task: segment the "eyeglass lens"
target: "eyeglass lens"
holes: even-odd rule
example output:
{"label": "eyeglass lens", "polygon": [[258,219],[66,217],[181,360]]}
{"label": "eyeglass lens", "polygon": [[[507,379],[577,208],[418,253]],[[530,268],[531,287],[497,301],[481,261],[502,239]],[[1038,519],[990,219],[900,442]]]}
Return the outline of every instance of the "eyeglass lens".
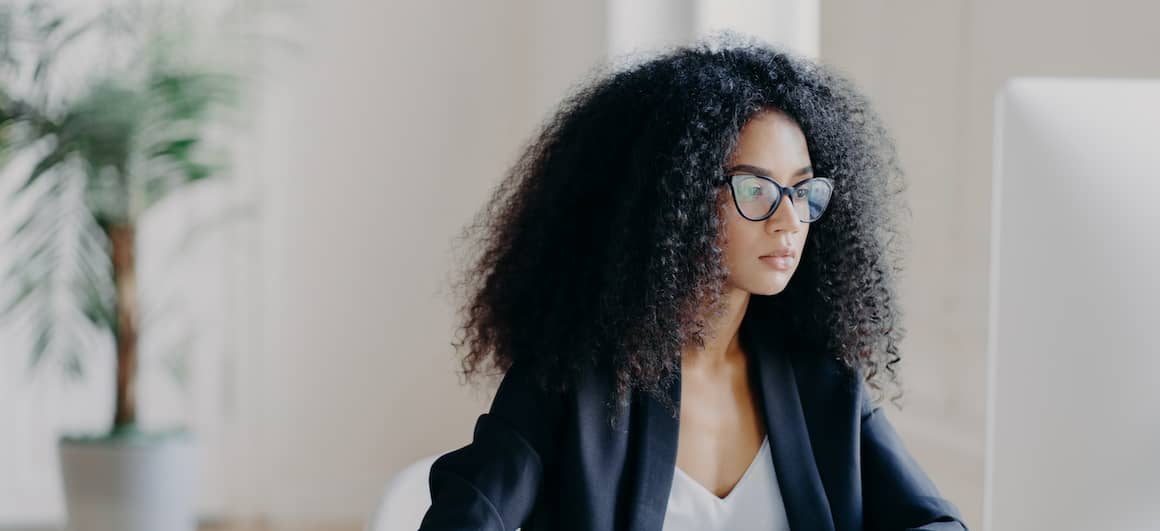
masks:
{"label": "eyeglass lens", "polygon": [[[773,182],[767,179],[750,175],[737,175],[732,178],[732,184],[738,209],[743,216],[754,221],[768,218],[780,204],[781,194]],[[827,207],[832,194],[832,186],[826,179],[810,178],[792,187],[789,193],[793,207],[800,221],[809,223],[818,220]]]}

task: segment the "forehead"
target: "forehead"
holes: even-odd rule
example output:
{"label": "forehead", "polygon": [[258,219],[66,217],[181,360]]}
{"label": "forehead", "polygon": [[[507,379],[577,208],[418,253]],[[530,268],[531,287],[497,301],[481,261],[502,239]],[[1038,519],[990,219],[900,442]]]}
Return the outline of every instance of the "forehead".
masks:
{"label": "forehead", "polygon": [[737,144],[730,157],[729,165],[744,164],[770,169],[774,176],[789,175],[810,164],[807,141],[798,124],[789,116],[779,111],[765,111],[756,115],[746,123],[740,132]]}

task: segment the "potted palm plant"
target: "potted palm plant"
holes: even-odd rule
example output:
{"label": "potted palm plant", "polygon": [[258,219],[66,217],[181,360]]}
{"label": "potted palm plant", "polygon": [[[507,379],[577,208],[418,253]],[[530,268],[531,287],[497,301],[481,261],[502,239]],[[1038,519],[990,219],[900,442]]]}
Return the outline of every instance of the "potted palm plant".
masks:
{"label": "potted palm plant", "polygon": [[[78,22],[52,8],[46,1],[0,6],[0,123],[0,168],[22,174],[6,205],[21,218],[2,242],[10,264],[0,284],[0,317],[26,331],[31,349],[24,352],[33,368],[54,355],[68,373],[83,372],[86,345],[76,339],[78,326],[108,333],[115,345],[116,377],[113,413],[107,433],[61,436],[58,446],[70,529],[82,531],[181,531],[193,529],[194,467],[191,434],[185,429],[150,433],[139,428],[136,384],[140,316],[135,263],[137,227],[144,213],[166,197],[192,183],[221,175],[223,157],[207,148],[212,130],[221,124],[221,112],[237,101],[240,78],[230,70],[197,60],[188,14],[124,4]],[[101,66],[79,82],[76,65],[96,63]],[[66,83],[53,76],[72,75]]]}

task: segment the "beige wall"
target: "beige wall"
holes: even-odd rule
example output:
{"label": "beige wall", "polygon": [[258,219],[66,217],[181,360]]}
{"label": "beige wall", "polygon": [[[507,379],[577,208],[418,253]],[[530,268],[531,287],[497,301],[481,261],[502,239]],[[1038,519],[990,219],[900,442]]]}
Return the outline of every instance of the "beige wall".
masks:
{"label": "beige wall", "polygon": [[894,130],[910,179],[914,215],[912,256],[906,292],[910,339],[904,350],[904,376],[910,396],[903,412],[892,415],[922,462],[975,526],[981,524],[982,446],[983,426],[992,117],[993,93],[1005,78],[1021,75],[1160,77],[1160,36],[1153,21],[1160,19],[1160,4],[1143,0],[1092,2],[1077,0],[826,0],[822,9],[821,58],[847,72],[868,91]]}
{"label": "beige wall", "polygon": [[268,201],[260,301],[264,314],[259,358],[248,369],[251,450],[238,457],[238,491],[233,496],[236,511],[271,515],[277,521],[312,522],[357,520],[370,513],[386,480],[404,465],[423,456],[448,451],[469,441],[476,417],[486,405],[488,391],[460,387],[453,355],[453,300],[447,287],[453,265],[452,240],[483,202],[541,116],[573,80],[603,56],[604,14],[598,4],[525,2],[310,2],[300,16],[302,56],[278,60],[277,80],[270,84],[262,111],[260,163]]}

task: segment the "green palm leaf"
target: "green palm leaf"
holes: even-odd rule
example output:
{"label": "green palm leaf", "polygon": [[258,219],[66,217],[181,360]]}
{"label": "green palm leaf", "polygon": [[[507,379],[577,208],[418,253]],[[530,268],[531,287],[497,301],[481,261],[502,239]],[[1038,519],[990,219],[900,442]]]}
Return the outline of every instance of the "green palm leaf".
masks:
{"label": "green palm leaf", "polygon": [[[236,102],[238,76],[187,59],[190,32],[156,23],[181,20],[132,2],[78,23],[37,1],[23,8],[0,6],[0,74],[31,78],[37,84],[47,84],[59,55],[94,29],[138,43],[140,54],[120,71],[101,72],[86,90],[67,100],[49,104],[44,94],[34,91],[22,98],[7,88],[16,86],[0,82],[0,170],[19,155],[36,157],[8,200],[7,210],[16,213],[14,228],[2,240],[11,259],[4,270],[0,290],[0,319],[16,324],[31,342],[30,368],[55,357],[71,373],[82,373],[85,346],[94,331],[107,334],[116,329],[115,294],[106,228],[118,224],[133,226],[144,211],[183,186],[221,172],[222,158],[207,148],[206,131],[220,111]],[[36,45],[29,64],[22,64],[17,44]]]}
{"label": "green palm leaf", "polygon": [[83,366],[79,361],[90,347],[92,333],[111,330],[113,323],[113,295],[111,273],[104,233],[83,205],[83,180],[68,177],[64,167],[42,172],[42,180],[20,192],[25,204],[33,206],[24,208],[20,221],[8,236],[12,259],[5,272],[3,285],[15,287],[0,299],[0,318],[15,325],[15,330],[31,339],[28,368],[32,370],[48,359],[55,359],[72,374],[80,374]]}

